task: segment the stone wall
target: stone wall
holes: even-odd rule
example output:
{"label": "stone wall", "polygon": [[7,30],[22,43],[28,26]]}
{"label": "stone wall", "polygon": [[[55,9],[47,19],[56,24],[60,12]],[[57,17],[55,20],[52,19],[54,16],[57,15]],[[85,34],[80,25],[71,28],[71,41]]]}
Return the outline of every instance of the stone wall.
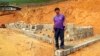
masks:
{"label": "stone wall", "polygon": [[[75,40],[88,37],[93,36],[93,27],[91,26],[76,26],[76,25],[72,23],[68,23],[66,26],[65,31],[65,40]],[[37,24],[33,25],[31,24],[27,24],[22,21],[19,22],[12,23],[6,24],[7,29],[8,28],[15,29],[19,29],[23,31],[23,32],[27,32],[27,34],[32,35],[36,35],[38,31],[39,32],[50,30],[52,31],[53,29],[53,24]],[[45,40],[47,40],[48,42],[52,42],[50,41],[52,40],[48,41],[49,38],[50,40],[49,34],[46,34],[41,37],[46,37]],[[39,38],[38,36],[37,38]],[[42,38],[41,40],[43,40]]]}
{"label": "stone wall", "polygon": [[46,30],[50,30],[54,27],[53,26],[52,24],[38,24],[34,25],[30,24],[27,24],[22,21],[20,21],[18,22],[6,24],[6,27],[9,28],[16,29],[27,30],[40,31],[45,29]]}
{"label": "stone wall", "polygon": [[71,24],[67,24],[66,31],[65,30],[66,34],[65,39],[70,40],[75,40],[88,37],[93,36],[93,27],[91,26],[76,26],[75,24],[69,23]]}
{"label": "stone wall", "polygon": [[19,22],[11,23],[4,25],[8,28],[13,29],[20,29],[23,33],[36,39],[41,40],[43,41],[51,44],[52,42],[52,38],[48,35],[42,35],[44,36],[36,34],[39,30],[40,32],[45,29],[47,30],[50,29],[51,26],[48,27],[48,25],[44,25],[36,24],[38,25],[27,24],[22,21]]}

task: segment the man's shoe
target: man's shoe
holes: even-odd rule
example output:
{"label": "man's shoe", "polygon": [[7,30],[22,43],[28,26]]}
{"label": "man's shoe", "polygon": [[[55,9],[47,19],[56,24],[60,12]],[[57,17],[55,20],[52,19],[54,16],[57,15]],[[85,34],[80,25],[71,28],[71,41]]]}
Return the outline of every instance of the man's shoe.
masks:
{"label": "man's shoe", "polygon": [[62,47],[59,48],[61,49],[65,49],[63,45]]}

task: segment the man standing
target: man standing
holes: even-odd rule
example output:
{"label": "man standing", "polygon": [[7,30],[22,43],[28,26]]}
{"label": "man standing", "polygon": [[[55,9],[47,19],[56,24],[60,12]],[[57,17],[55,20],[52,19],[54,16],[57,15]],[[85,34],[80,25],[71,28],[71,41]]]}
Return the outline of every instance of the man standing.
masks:
{"label": "man standing", "polygon": [[[64,31],[65,25],[64,27],[65,16],[62,14],[60,14],[60,9],[59,8],[55,8],[56,16],[54,18],[54,31],[55,43],[56,49],[60,49],[58,48],[64,49]],[[60,46],[59,45],[59,37],[61,41]]]}

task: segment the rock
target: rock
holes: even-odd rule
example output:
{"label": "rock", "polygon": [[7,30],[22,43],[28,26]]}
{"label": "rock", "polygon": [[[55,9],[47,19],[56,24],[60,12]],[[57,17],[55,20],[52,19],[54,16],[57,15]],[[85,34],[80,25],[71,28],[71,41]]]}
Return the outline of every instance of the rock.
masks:
{"label": "rock", "polygon": [[45,34],[41,34],[44,36],[45,36]]}
{"label": "rock", "polygon": [[32,29],[35,29],[35,26],[33,24]]}
{"label": "rock", "polygon": [[1,24],[0,27],[1,28],[6,28],[5,24]]}
{"label": "rock", "polygon": [[43,25],[36,25],[36,30],[41,30],[45,27]]}
{"label": "rock", "polygon": [[31,25],[30,24],[26,24],[25,26],[25,30],[30,30],[31,32],[32,28],[31,30]]}
{"label": "rock", "polygon": [[9,28],[14,29],[15,27],[14,23],[9,23],[8,26]]}
{"label": "rock", "polygon": [[32,31],[36,31],[36,26],[35,25],[31,25],[30,23],[30,30]]}

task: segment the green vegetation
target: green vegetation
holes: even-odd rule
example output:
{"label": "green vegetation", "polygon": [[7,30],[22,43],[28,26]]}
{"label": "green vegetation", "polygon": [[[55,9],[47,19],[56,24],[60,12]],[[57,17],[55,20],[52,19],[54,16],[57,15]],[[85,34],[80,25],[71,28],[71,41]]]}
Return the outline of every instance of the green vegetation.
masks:
{"label": "green vegetation", "polygon": [[9,5],[9,2],[0,2],[0,5]]}
{"label": "green vegetation", "polygon": [[11,4],[14,3],[14,4],[18,4],[31,3],[40,3],[49,2],[51,0],[0,0],[0,2],[7,2]]}
{"label": "green vegetation", "polygon": [[44,2],[48,2],[50,0],[16,0],[13,2],[24,3],[39,3]]}

